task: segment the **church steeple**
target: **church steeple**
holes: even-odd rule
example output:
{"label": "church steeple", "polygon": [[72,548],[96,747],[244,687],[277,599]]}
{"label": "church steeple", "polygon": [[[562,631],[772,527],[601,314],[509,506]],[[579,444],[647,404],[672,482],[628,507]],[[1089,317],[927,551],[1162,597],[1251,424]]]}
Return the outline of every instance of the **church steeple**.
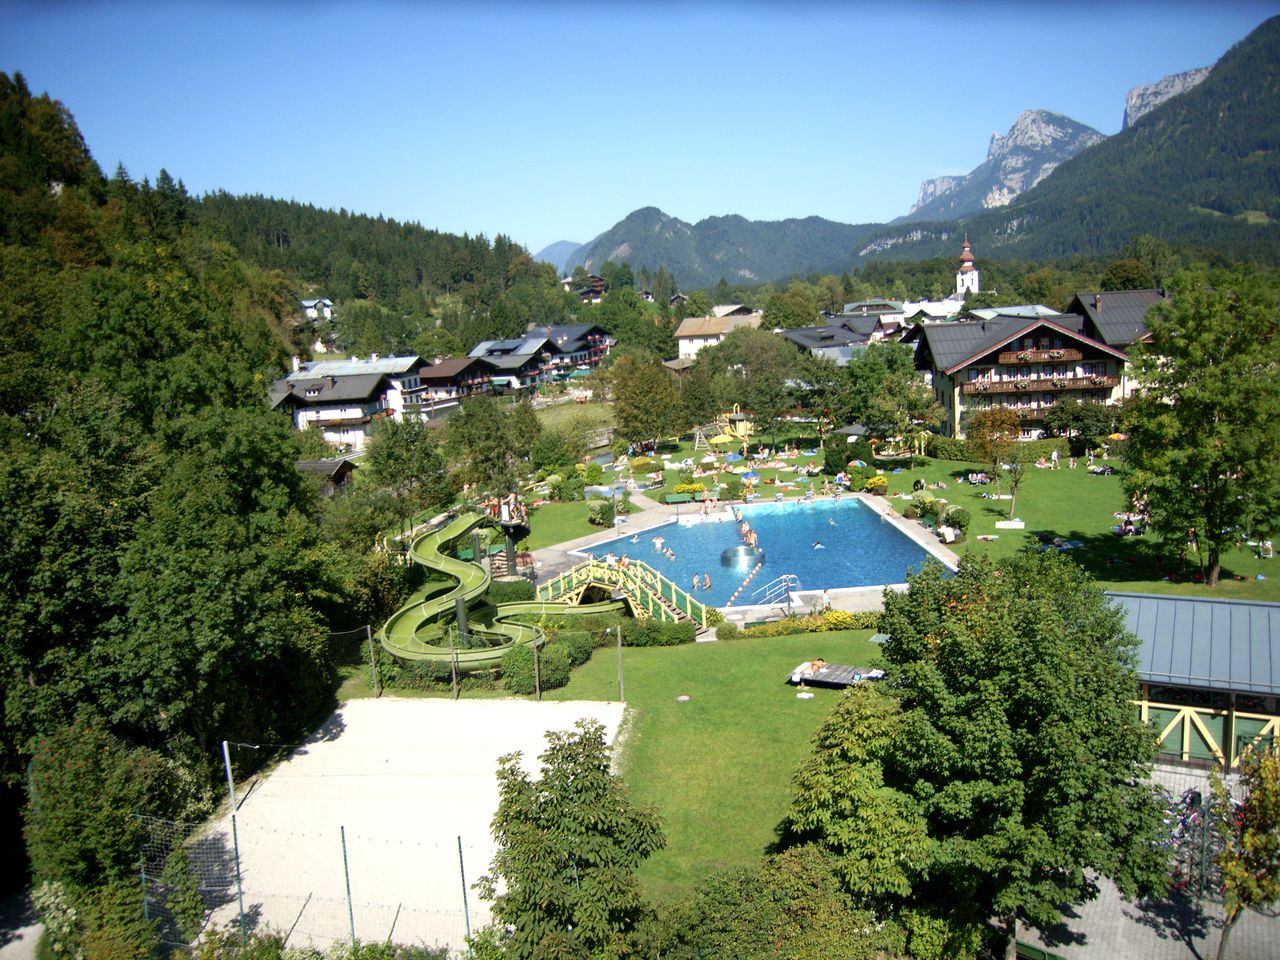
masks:
{"label": "church steeple", "polygon": [[974,257],[966,233],[964,238],[961,256],[961,264],[956,276],[956,296],[963,299],[968,292],[976,293],[980,292],[980,285],[979,272],[974,265]]}

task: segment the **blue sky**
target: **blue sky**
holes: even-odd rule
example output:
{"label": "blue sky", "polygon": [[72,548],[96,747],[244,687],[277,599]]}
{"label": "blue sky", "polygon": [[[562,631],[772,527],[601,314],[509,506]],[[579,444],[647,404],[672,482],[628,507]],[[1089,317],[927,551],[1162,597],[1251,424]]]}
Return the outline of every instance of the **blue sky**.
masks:
{"label": "blue sky", "polygon": [[165,168],[195,192],[259,193],[417,222],[454,233],[506,234],[535,251],[555,240],[587,241],[638,207],[652,205],[689,222],[730,212],[761,220],[818,215],[842,222],[883,221],[907,212],[922,178],[967,171],[983,160],[991,133],[1005,132],[1022,110],[1035,107],[1060,112],[1109,134],[1118,131],[1128,88],[1215,60],[1280,7],[1279,2],[1155,3],[758,3],[470,3],[300,2],[218,3],[8,3],[0,1],[0,70],[23,72],[33,90],[49,93],[71,109],[95,157],[109,174],[120,161],[138,178]]}

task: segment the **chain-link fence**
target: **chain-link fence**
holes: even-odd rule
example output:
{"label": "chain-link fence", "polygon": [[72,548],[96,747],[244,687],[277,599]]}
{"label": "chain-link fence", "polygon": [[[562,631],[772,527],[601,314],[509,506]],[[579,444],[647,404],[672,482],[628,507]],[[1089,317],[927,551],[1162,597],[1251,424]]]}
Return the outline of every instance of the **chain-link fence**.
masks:
{"label": "chain-link fence", "polygon": [[[141,856],[145,917],[154,922],[164,945],[188,945],[210,926],[248,933],[270,931],[283,937],[286,945],[325,948],[340,941],[391,942],[462,950],[474,912],[489,916],[465,885],[475,881],[464,872],[468,848],[461,837],[441,837],[435,842],[402,842],[340,826],[336,834],[284,829],[235,816],[213,824],[198,825],[143,818],[146,835]],[[474,868],[488,867],[473,848]]]}
{"label": "chain-link fence", "polygon": [[328,637],[327,644],[330,659],[343,677],[357,677],[367,682],[375,696],[381,693],[376,662],[375,643],[372,627],[362,626],[347,631],[331,632]]}

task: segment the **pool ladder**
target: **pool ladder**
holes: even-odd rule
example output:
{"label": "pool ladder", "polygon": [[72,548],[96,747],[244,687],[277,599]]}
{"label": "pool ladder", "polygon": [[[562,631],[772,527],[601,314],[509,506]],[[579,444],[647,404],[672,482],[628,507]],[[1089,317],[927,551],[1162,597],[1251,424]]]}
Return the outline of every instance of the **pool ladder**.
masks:
{"label": "pool ladder", "polygon": [[770,605],[785,599],[789,601],[789,596],[791,592],[799,588],[799,577],[793,574],[782,574],[753,592],[751,596],[754,605]]}

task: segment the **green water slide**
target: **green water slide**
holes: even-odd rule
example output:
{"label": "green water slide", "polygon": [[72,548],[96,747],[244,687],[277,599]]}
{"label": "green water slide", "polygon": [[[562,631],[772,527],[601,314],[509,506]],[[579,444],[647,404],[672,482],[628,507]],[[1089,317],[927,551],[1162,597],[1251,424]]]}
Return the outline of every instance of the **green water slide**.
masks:
{"label": "green water slide", "polygon": [[467,513],[413,540],[409,556],[433,574],[439,574],[455,582],[441,591],[439,582],[428,584],[390,617],[377,633],[385,650],[404,660],[455,660],[460,671],[496,668],[503,654],[514,645],[523,643],[541,646],[545,639],[542,630],[533,624],[512,621],[522,615],[595,614],[619,610],[623,604],[616,602],[581,605],[533,600],[499,604],[490,626],[468,625],[468,646],[461,643],[457,632],[448,629],[459,597],[469,606],[484,595],[491,584],[490,574],[481,566],[456,558],[447,552],[454,543],[471,533],[485,519],[479,514]]}

